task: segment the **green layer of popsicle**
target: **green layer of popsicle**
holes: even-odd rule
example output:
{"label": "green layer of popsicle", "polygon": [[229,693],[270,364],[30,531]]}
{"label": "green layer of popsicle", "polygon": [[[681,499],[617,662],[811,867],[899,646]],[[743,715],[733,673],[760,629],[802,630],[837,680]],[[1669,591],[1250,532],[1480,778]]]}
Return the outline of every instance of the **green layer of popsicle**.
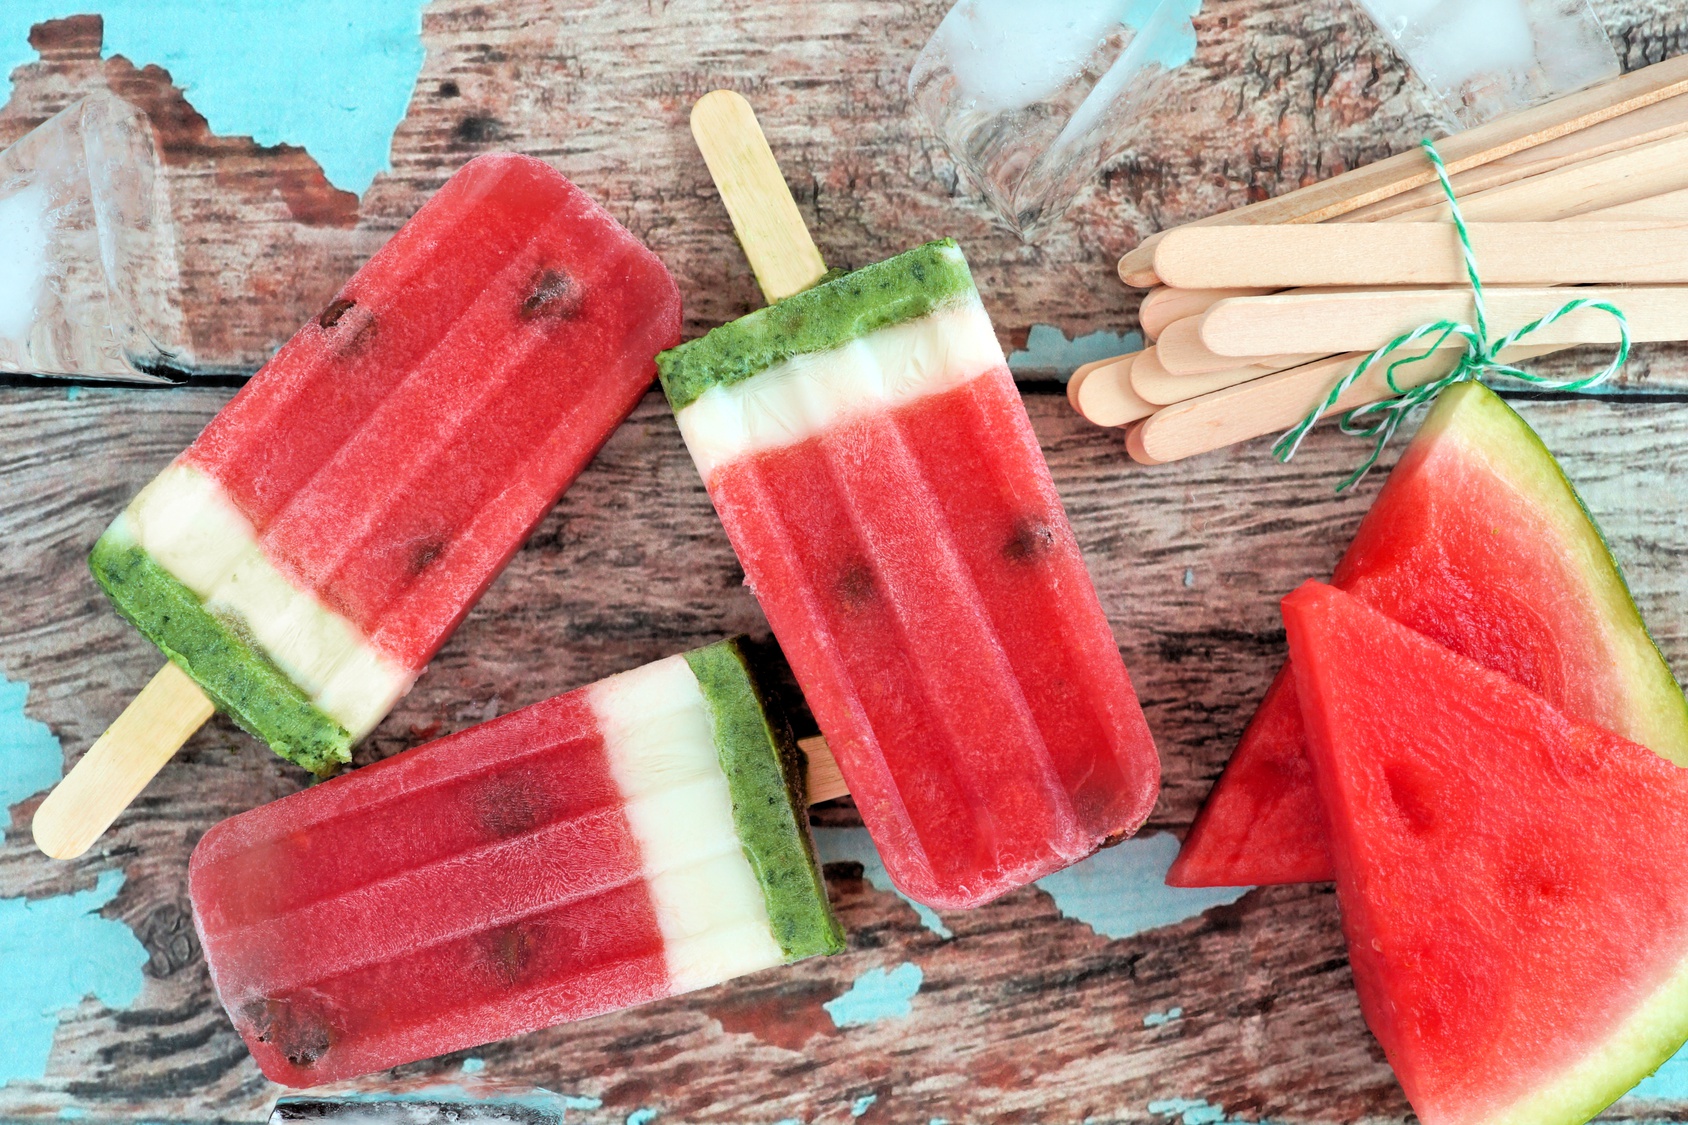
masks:
{"label": "green layer of popsicle", "polygon": [[796,355],[830,350],[871,332],[928,315],[939,307],[976,293],[964,255],[954,240],[942,239],[838,277],[711,331],[707,335],[657,355],[661,382],[674,410],[682,410],[712,386],[738,383]]}
{"label": "green layer of popsicle", "polygon": [[774,937],[788,961],[843,951],[845,936],[831,909],[809,829],[804,761],[787,726],[768,708],[737,638],[684,654],[708,704],[720,763],[729,783],[735,826],[742,848],[762,888]]}
{"label": "green layer of popsicle", "polygon": [[208,612],[195,594],[161,567],[131,538],[121,518],[97,541],[89,560],[94,576],[121,614],[194,679],[216,706],[283,757],[320,776],[332,773],[351,760],[352,735],[321,709],[242,634],[241,626]]}

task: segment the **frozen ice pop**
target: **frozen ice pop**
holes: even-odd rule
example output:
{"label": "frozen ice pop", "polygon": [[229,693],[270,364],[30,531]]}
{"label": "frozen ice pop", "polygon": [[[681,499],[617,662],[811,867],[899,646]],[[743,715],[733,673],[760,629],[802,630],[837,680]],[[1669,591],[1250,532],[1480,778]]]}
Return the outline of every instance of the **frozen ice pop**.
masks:
{"label": "frozen ice pop", "polygon": [[585,194],[540,160],[501,153],[477,158],[456,174],[244,388],[181,455],[135,498],[97,543],[90,559],[95,576],[122,614],[166,652],[219,707],[283,756],[318,774],[349,762],[351,747],[385,716],[546,512],[648,389],[657,351],[679,339],[680,297],[661,261]]}
{"label": "frozen ice pop", "polygon": [[189,872],[194,916],[217,993],[266,1076],[292,1087],[328,1082],[687,991],[843,947],[810,840],[798,753],[778,713],[767,711],[736,642],[728,641],[626,672],[407,752],[220,823],[196,847]]}
{"label": "frozen ice pop", "polygon": [[1159,783],[1159,757],[995,333],[958,246],[946,239],[818,285],[657,357],[659,372],[685,439],[752,587],[791,665],[893,880],[908,896],[937,908],[974,906],[1084,858],[1105,842],[1134,832],[1152,809]]}

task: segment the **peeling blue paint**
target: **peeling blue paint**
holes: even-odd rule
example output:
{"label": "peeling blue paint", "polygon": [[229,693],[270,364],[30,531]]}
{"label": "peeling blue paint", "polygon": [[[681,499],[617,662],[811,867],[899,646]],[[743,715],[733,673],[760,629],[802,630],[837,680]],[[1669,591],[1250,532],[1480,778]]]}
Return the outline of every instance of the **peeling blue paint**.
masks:
{"label": "peeling blue paint", "polygon": [[1222,1107],[1213,1105],[1202,1099],[1186,1099],[1180,1098],[1148,1103],[1147,1109],[1151,1114],[1176,1118],[1184,1125],[1228,1125],[1228,1120]]}
{"label": "peeling blue paint", "polygon": [[1151,1028],[1164,1026],[1181,1018],[1184,1010],[1180,1007],[1175,1007],[1163,1013],[1159,1012],[1150,1013],[1143,1018],[1144,1027]]}
{"label": "peeling blue paint", "polygon": [[[1193,60],[1197,45],[1195,30],[1189,19],[1173,22],[1150,47],[1150,59],[1168,70],[1178,67]],[[1124,21],[1140,30],[1149,24],[1160,4],[1160,0],[1135,0]],[[1193,18],[1201,10],[1202,0],[1172,0],[1172,6],[1179,14]]]}
{"label": "peeling blue paint", "polygon": [[331,185],[362,195],[378,172],[388,170],[392,137],[405,115],[426,54],[420,37],[424,0],[367,0],[351,5],[338,0],[220,0],[212,5],[200,0],[12,0],[0,5],[0,102],[10,98],[10,72],[35,58],[27,36],[34,23],[92,12],[104,16],[103,58],[121,54],[138,66],[161,65],[216,134],[251,137],[260,145],[292,144],[302,147],[319,163]]}
{"label": "peeling blue paint", "polygon": [[126,1008],[139,997],[144,981],[142,970],[150,955],[126,925],[101,917],[97,912],[114,899],[125,882],[122,871],[102,872],[91,890],[34,901],[24,898],[0,899],[0,964],[11,968],[0,990],[0,1087],[17,1078],[39,1079],[44,1077],[60,1015],[92,995],[109,1008]]}
{"label": "peeling blue paint", "polygon": [[891,970],[875,968],[857,978],[847,992],[823,1005],[835,1025],[840,1028],[869,1025],[885,1019],[906,1018],[911,1014],[913,999],[923,983],[923,974],[918,965],[906,962]]}
{"label": "peeling blue paint", "polygon": [[1177,838],[1165,832],[1128,840],[1115,847],[1105,849],[1077,865],[1038,881],[1037,885],[1051,895],[1063,915],[1089,925],[1094,931],[1117,940],[1193,918],[1214,906],[1236,902],[1252,887],[1191,889],[1168,887],[1164,878],[1180,847]]}
{"label": "peeling blue paint", "polygon": [[901,894],[892,882],[870,836],[864,828],[818,828],[813,833],[821,862],[856,862],[862,866],[864,879],[875,888],[896,893],[914,909],[922,924],[930,931],[945,939],[951,938],[953,934],[932,909]]}
{"label": "peeling blue paint", "polygon": [[468,1074],[477,1074],[484,1071],[486,1064],[483,1059],[476,1057],[465,1058],[461,1066],[463,1073]]}
{"label": "peeling blue paint", "polygon": [[[98,911],[114,899],[125,882],[122,871],[102,872],[91,890],[33,901],[25,898],[0,899],[0,964],[11,968],[0,988],[0,1087],[15,1078],[44,1078],[60,1015],[92,995],[109,1008],[125,1008],[139,997],[148,953],[125,924],[100,917]],[[0,811],[50,787],[62,776],[62,745],[47,726],[25,715],[28,685],[0,679]],[[67,1106],[60,1116],[73,1121],[85,1111]]]}
{"label": "peeling blue paint", "polygon": [[[1160,833],[1130,840],[1102,851],[1073,867],[1040,880],[1036,885],[1051,895],[1063,915],[1086,924],[1107,937],[1118,939],[1196,917],[1208,908],[1237,901],[1252,888],[1183,889],[1165,886],[1165,876],[1180,846],[1174,835]],[[927,929],[947,939],[954,936],[935,912],[896,891],[865,828],[819,828],[814,833],[819,856],[825,862],[855,862],[861,864],[864,878],[874,887],[896,893],[912,906]]]}
{"label": "peeling blue paint", "polygon": [[641,1108],[626,1116],[625,1125],[647,1125],[659,1115],[659,1110],[652,1108]]}
{"label": "peeling blue paint", "polygon": [[861,1118],[877,1101],[879,1097],[875,1094],[869,1094],[858,1098],[851,1104],[851,1118]]}
{"label": "peeling blue paint", "polygon": [[61,744],[46,725],[28,717],[25,708],[29,687],[27,683],[9,681],[0,674],[0,761],[5,765],[0,770],[0,810],[50,788],[62,777],[63,757]]}
{"label": "peeling blue paint", "polygon": [[1099,331],[1070,340],[1061,329],[1048,325],[1038,324],[1030,329],[1026,348],[1012,353],[1008,358],[1010,370],[1018,376],[1051,377],[1065,382],[1079,366],[1141,350],[1143,346],[1142,336],[1134,331],[1122,334]]}

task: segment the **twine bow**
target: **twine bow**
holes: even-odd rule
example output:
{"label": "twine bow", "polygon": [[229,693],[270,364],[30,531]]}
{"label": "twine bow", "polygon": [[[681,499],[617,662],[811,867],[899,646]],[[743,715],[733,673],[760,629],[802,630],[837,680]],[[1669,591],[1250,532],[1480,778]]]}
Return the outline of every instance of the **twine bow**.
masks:
{"label": "twine bow", "polygon": [[[1389,356],[1426,338],[1435,337],[1427,350],[1390,361],[1384,377],[1393,397],[1349,410],[1339,425],[1345,434],[1376,439],[1369,458],[1336,489],[1340,493],[1360,482],[1376,464],[1398,428],[1414,410],[1458,382],[1478,379],[1491,372],[1509,376],[1547,390],[1572,392],[1586,390],[1607,381],[1625,365],[1632,349],[1629,327],[1624,312],[1609,302],[1574,298],[1553,312],[1491,342],[1488,337],[1485,294],[1465,220],[1443,162],[1433,142],[1425,139],[1422,144],[1449,202],[1474,298],[1475,326],[1448,318],[1428,323],[1398,337],[1367,355],[1355,369],[1337,382],[1322,402],[1275,443],[1273,453],[1282,463],[1291,460],[1314,425],[1334,407],[1349,387]],[[1617,320],[1621,337],[1616,356],[1605,369],[1592,375],[1573,379],[1554,379],[1536,375],[1500,360],[1501,354],[1538,330],[1587,307],[1607,312]],[[1403,388],[1397,381],[1397,370],[1431,358],[1452,335],[1464,338],[1464,351],[1450,373],[1417,386]]]}

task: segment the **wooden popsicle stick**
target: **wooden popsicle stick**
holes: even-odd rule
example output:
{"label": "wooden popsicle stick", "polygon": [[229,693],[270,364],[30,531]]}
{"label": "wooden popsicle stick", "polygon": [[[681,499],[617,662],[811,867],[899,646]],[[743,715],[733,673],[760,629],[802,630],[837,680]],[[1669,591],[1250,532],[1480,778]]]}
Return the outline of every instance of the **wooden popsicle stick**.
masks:
{"label": "wooden popsicle stick", "polygon": [[[1688,95],[1679,95],[1449,177],[1458,197],[1462,199],[1490,189],[1549,172],[1609,153],[1643,145],[1688,131]],[[1430,183],[1386,200],[1356,209],[1331,221],[1345,223],[1382,221],[1416,209],[1443,203],[1444,197],[1440,184]]]}
{"label": "wooden popsicle stick", "polygon": [[[1561,223],[1680,223],[1688,226],[1688,188],[1622,203],[1612,204],[1557,220]],[[1522,213],[1529,199],[1498,197],[1479,206],[1476,211],[1493,211],[1484,218],[1491,223],[1508,223]],[[1242,287],[1242,289],[1203,289],[1200,304],[1204,310],[1227,298],[1261,296],[1260,287]],[[1388,222],[1409,221],[1416,223],[1448,218],[1447,207],[1439,211],[1425,211],[1415,216],[1393,216]],[[1155,291],[1165,294],[1182,294],[1183,290],[1164,287]],[[1171,301],[1170,297],[1160,297],[1163,306]],[[1145,308],[1155,293],[1143,299]],[[1600,182],[1593,182],[1592,188],[1600,189]],[[1295,230],[1311,230],[1303,226],[1295,226]],[[1613,194],[1628,194],[1623,188]],[[1496,205],[1506,198],[1506,207]],[[1583,171],[1577,171],[1578,179],[1583,179]],[[1179,226],[1174,230],[1188,230],[1187,226]],[[1268,228],[1246,228],[1246,230],[1268,230]],[[1666,172],[1666,176],[1674,176],[1675,172]],[[1586,195],[1582,204],[1589,203]]]}
{"label": "wooden popsicle stick", "polygon": [[798,745],[805,755],[807,763],[806,782],[808,804],[813,805],[849,795],[849,791],[830,749],[822,736],[815,736],[799,740]]}
{"label": "wooden popsicle stick", "polygon": [[1132,356],[1128,355],[1090,362],[1078,367],[1069,378],[1066,387],[1066,393],[1069,403],[1076,412],[1083,413],[1080,404],[1080,394],[1083,384],[1094,372]]}
{"label": "wooden popsicle stick", "polygon": [[[1631,73],[1595,87],[1508,116],[1437,142],[1449,174],[1455,175],[1605,122],[1688,92],[1688,56],[1681,56]],[[1420,149],[1416,148],[1296,191],[1196,221],[1203,225],[1259,225],[1322,222],[1435,182],[1435,175]],[[1119,273],[1126,284],[1141,287],[1156,284],[1152,260],[1158,235],[1152,235],[1120,260]]]}
{"label": "wooden popsicle stick", "polygon": [[[1365,357],[1361,352],[1328,358],[1163,408],[1143,423],[1132,456],[1146,464],[1167,463],[1286,430],[1306,416],[1329,393],[1330,389]],[[1376,365],[1340,396],[1334,412],[1340,412],[1388,397],[1385,365]],[[1396,378],[1403,388],[1425,384],[1450,372],[1458,359],[1458,352],[1449,351],[1399,370]],[[1510,348],[1502,353],[1503,361],[1516,363],[1566,349],[1552,346]]]}
{"label": "wooden popsicle stick", "polygon": [[[1248,353],[1246,363],[1239,364],[1238,359],[1243,353],[1219,354],[1207,344],[1200,328],[1209,314],[1184,319],[1166,327],[1157,343],[1159,362],[1170,374],[1194,376],[1234,370],[1240,366],[1261,366],[1280,370],[1310,362],[1328,353],[1320,352],[1287,352],[1282,354]],[[1221,304],[1247,299],[1267,300],[1271,297],[1255,298],[1231,298]]]}
{"label": "wooden popsicle stick", "polygon": [[85,753],[39,806],[32,820],[32,832],[39,850],[56,859],[70,859],[83,854],[130,804],[171,757],[214,714],[215,707],[196,683],[174,663],[166,663],[116,720]]}
{"label": "wooden popsicle stick", "polygon": [[1596,210],[1572,218],[1576,222],[1634,221],[1679,223],[1688,224],[1688,188]]}
{"label": "wooden popsicle stick", "polygon": [[1200,289],[1164,286],[1152,290],[1144,299],[1139,309],[1139,321],[1144,335],[1152,341],[1157,340],[1166,327],[1177,321],[1202,314],[1219,300],[1237,296],[1263,295],[1275,290],[1270,288],[1254,289],[1239,289],[1226,282],[1227,288]]}
{"label": "wooden popsicle stick", "polygon": [[[1448,318],[1469,323],[1474,316],[1473,294],[1456,288],[1322,294],[1305,292],[1222,301],[1200,319],[1200,340],[1217,354],[1244,357],[1278,353],[1297,344],[1322,354],[1373,349],[1426,323]],[[1488,288],[1486,292],[1490,337],[1498,337],[1555,311],[1573,298],[1610,302],[1623,311],[1634,343],[1688,340],[1688,287],[1675,286],[1626,288],[1592,286],[1574,288]],[[1585,308],[1542,328],[1530,337],[1531,344],[1556,345],[1615,343],[1619,338],[1618,323],[1609,313]],[[1465,342],[1455,336],[1444,343],[1446,347],[1463,347]]]}
{"label": "wooden popsicle stick", "polygon": [[804,222],[751,106],[742,96],[731,90],[717,90],[698,100],[691,113],[691,129],[727,209],[744,252],[769,303],[775,303],[814,285],[828,269]]}
{"label": "wooden popsicle stick", "polygon": [[[1467,282],[1466,265],[1456,233],[1449,224],[1379,223],[1360,225],[1341,224],[1190,228],[1171,231],[1156,251],[1156,272],[1170,285],[1212,290],[1229,279],[1239,286],[1282,288],[1301,286],[1456,285]],[[1688,282],[1688,225],[1648,222],[1469,223],[1467,228],[1486,285],[1664,284]]]}
{"label": "wooden popsicle stick", "polygon": [[1079,398],[1079,411],[1086,419],[1099,426],[1118,427],[1146,417],[1155,410],[1155,406],[1141,399],[1132,388],[1130,377],[1133,367],[1151,350],[1118,358],[1092,373],[1081,390]]}
{"label": "wooden popsicle stick", "polygon": [[[1543,222],[1571,218],[1601,209],[1688,188],[1688,133],[1633,148],[1614,152],[1460,199],[1461,212],[1468,222]],[[1445,201],[1392,217],[1388,222],[1448,222],[1452,211]]]}
{"label": "wooden popsicle stick", "polygon": [[1128,454],[1137,463],[1149,466],[1158,465],[1163,463],[1152,458],[1148,453],[1143,443],[1143,435],[1147,424],[1146,420],[1134,424],[1127,429],[1125,443]]}
{"label": "wooden popsicle stick", "polygon": [[[1154,272],[1152,265],[1153,252],[1163,232],[1159,232],[1151,235],[1125,258],[1120,261],[1119,272],[1122,282],[1130,288],[1149,289],[1163,286],[1161,280]],[[1134,260],[1131,255],[1139,255]]]}
{"label": "wooden popsicle stick", "polygon": [[1268,365],[1248,365],[1197,375],[1178,375],[1167,371],[1152,350],[1140,357],[1130,370],[1131,387],[1141,399],[1157,407],[1170,405],[1221,389],[1268,376],[1283,369]]}

